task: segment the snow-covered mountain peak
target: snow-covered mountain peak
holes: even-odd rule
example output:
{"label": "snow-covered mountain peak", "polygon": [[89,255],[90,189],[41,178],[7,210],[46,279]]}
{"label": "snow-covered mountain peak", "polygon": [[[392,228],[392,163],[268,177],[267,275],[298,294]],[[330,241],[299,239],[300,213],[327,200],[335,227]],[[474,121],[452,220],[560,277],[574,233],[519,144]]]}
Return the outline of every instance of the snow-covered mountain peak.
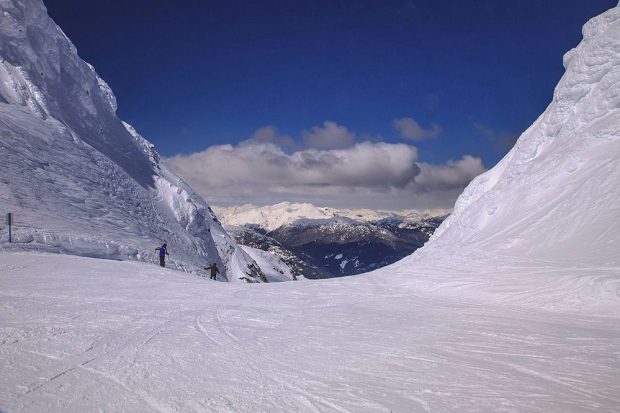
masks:
{"label": "snow-covered mountain peak", "polygon": [[459,256],[472,255],[490,258],[505,255],[520,260],[582,265],[592,264],[620,266],[620,240],[617,235],[620,231],[620,118],[620,7],[616,7],[589,21],[583,28],[584,40],[564,57],[566,72],[555,89],[553,100],[547,109],[519,139],[514,147],[498,165],[473,180],[456,202],[454,213],[438,228],[430,242],[413,256],[414,260],[440,259],[447,254]]}
{"label": "snow-covered mountain peak", "polygon": [[300,219],[325,219],[334,217],[327,208],[319,208],[307,203],[297,203],[283,202],[274,205],[261,207],[256,207],[252,205],[246,205],[239,207],[231,207],[227,208],[213,207],[216,213],[224,223],[231,225],[236,225],[253,224],[258,225],[267,230],[274,230],[286,224],[289,224]]}
{"label": "snow-covered mountain peak", "polygon": [[118,164],[143,186],[152,185],[152,172],[148,163],[140,161],[146,156],[132,139],[121,121],[116,116],[116,99],[106,82],[98,76],[93,67],[79,58],[76,48],[58,26],[50,19],[42,2],[37,0],[20,1],[16,0],[2,0],[0,7],[2,15],[0,43],[1,56],[0,65],[0,95],[5,103],[28,107],[33,114],[43,119],[55,119],[79,136],[80,140],[89,144]]}
{"label": "snow-covered mountain peak", "polygon": [[243,206],[225,207],[213,207],[215,212],[226,225],[242,225],[251,224],[259,226],[268,231],[272,231],[286,225],[294,225],[313,224],[320,221],[324,223],[329,220],[352,224],[356,222],[366,222],[395,219],[401,222],[419,222],[426,218],[443,217],[451,211],[442,209],[430,210],[406,210],[396,211],[361,209],[341,209],[326,207],[318,207],[308,203],[297,203],[284,202],[273,205],[260,207],[248,204]]}

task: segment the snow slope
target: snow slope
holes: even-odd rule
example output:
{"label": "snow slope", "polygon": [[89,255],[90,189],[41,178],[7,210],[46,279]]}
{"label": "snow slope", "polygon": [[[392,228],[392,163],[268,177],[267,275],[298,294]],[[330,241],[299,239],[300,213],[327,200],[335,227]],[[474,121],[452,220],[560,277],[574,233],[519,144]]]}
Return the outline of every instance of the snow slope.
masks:
{"label": "snow slope", "polygon": [[[499,295],[510,301],[550,306],[577,305],[609,305],[616,313],[620,291],[620,136],[620,8],[616,7],[589,21],[583,28],[583,42],[564,56],[566,72],[556,88],[553,100],[546,110],[519,139],[514,147],[498,165],[473,180],[457,200],[453,214],[438,228],[429,242],[412,256],[393,265],[392,271],[417,272],[441,271],[452,275],[441,278],[420,277],[415,281],[425,288],[445,288],[446,294]],[[556,268],[554,277],[538,268]],[[508,267],[512,275],[501,277]],[[488,276],[489,268],[498,273]],[[582,269],[576,273],[569,269]]]}
{"label": "snow slope", "polygon": [[498,166],[472,183],[459,200],[452,216],[429,244],[411,257],[367,275],[313,282],[246,285],[217,283],[137,262],[118,262],[71,256],[0,251],[0,411],[152,411],[283,412],[294,411],[389,412],[617,412],[620,401],[620,271],[618,264],[618,170],[620,70],[620,6],[590,21],[584,28],[584,41],[566,57],[567,71],[556,91],[553,103]]}
{"label": "snow slope", "polygon": [[503,257],[544,262],[549,265],[602,265],[610,267],[620,267],[620,121],[620,11],[617,7],[587,22],[583,29],[583,41],[563,57],[566,72],[555,89],[553,100],[546,110],[518,140],[513,149],[493,168],[474,179],[458,199],[453,213],[436,231],[431,242],[411,260],[443,259],[444,255],[461,257],[475,255],[477,260],[494,260]]}
{"label": "snow slope", "polygon": [[[224,284],[136,262],[118,262],[71,256],[0,252],[0,411],[13,412],[137,411],[144,412],[418,412],[615,412],[620,404],[620,316],[594,312],[550,311],[493,301],[483,302],[420,290],[412,283],[385,283],[390,272],[319,281],[258,284]],[[538,277],[556,278],[557,269],[539,269]],[[564,276],[577,276],[581,270],[565,269]],[[436,278],[446,274],[435,270]]]}
{"label": "snow slope", "polygon": [[455,296],[514,303],[547,308],[584,307],[598,308],[603,314],[618,313],[620,290],[620,126],[620,7],[616,7],[589,21],[583,28],[583,41],[563,57],[566,71],[555,90],[553,100],[546,110],[519,139],[514,147],[498,165],[474,179],[457,200],[453,213],[443,222],[423,248],[389,268],[395,273],[414,272],[421,275],[412,281],[420,288]]}
{"label": "snow slope", "polygon": [[247,246],[242,246],[243,250],[254,259],[266,276],[269,282],[275,282],[297,280],[301,280],[306,278],[300,275],[296,276],[292,274],[291,270],[285,262],[272,253],[267,251]]}
{"label": "snow slope", "polygon": [[[0,153],[3,164],[0,170],[0,213],[13,212],[16,218],[13,238],[24,247],[87,256],[148,261],[156,261],[154,248],[167,240],[170,251],[170,266],[181,270],[197,272],[207,263],[217,261],[231,279],[238,279],[253,262],[232,240],[215,220],[209,206],[183,182],[162,164],[152,145],[116,116],[116,102],[111,90],[90,65],[80,59],[73,44],[48,16],[40,0],[0,0]],[[255,270],[255,279],[263,276]]]}

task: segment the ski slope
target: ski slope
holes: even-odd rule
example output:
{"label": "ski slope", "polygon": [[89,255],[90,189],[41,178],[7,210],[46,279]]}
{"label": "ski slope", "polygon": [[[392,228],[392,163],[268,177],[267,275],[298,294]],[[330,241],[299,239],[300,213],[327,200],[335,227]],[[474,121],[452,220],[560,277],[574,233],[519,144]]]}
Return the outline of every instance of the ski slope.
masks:
{"label": "ski slope", "polygon": [[[479,300],[447,296],[416,288],[411,273],[382,273],[316,282],[265,284],[224,284],[138,262],[120,262],[59,255],[3,252],[0,261],[0,410],[10,412],[24,411],[259,412],[319,411],[368,412],[444,412],[467,411],[547,412],[614,412],[620,405],[620,322],[618,315],[600,314],[595,311],[547,310],[516,302],[506,304],[501,296]],[[551,278],[557,276],[557,269],[537,269],[536,276]],[[580,274],[579,270],[567,269],[564,276]],[[450,275],[435,271],[434,277]],[[384,282],[389,274],[395,281]],[[479,276],[508,275],[491,273]]]}
{"label": "ski slope", "polygon": [[618,412],[620,405],[620,258],[618,244],[620,220],[620,6],[586,23],[583,42],[565,56],[566,71],[547,110],[519,139],[514,149],[494,168],[473,181],[458,200],[454,212],[425,247],[404,260],[368,274],[343,279],[271,284],[225,284],[140,262],[104,260],[66,255],[28,252],[5,244],[0,254],[0,411],[287,412],[291,411],[418,412]]}

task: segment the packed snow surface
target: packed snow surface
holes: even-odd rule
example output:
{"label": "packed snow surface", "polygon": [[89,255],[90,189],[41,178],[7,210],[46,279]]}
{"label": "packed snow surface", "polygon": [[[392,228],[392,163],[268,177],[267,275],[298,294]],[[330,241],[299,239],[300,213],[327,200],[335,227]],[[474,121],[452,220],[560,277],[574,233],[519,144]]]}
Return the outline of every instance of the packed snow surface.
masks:
{"label": "packed snow surface", "polygon": [[[453,214],[424,248],[400,262],[368,274],[343,279],[266,284],[224,284],[139,262],[107,260],[6,249],[0,252],[0,411],[225,411],[232,412],[313,411],[452,412],[471,411],[548,412],[618,412],[620,404],[620,184],[620,7],[616,7],[584,25],[584,42],[565,56],[566,71],[547,110],[520,138],[513,150],[494,168],[473,181],[458,200]],[[22,123],[20,113],[4,117],[16,125],[41,126],[28,110]]]}
{"label": "packed snow surface", "polygon": [[[473,299],[418,289],[410,269],[383,271],[351,278],[270,284],[224,284],[138,262],[121,262],[60,255],[4,252],[0,256],[0,411],[25,411],[258,412],[322,411],[433,412],[480,411],[543,412],[614,412],[620,405],[620,314],[575,304],[551,310],[506,300],[500,294]],[[505,267],[476,275],[511,279],[517,286],[520,278],[557,278],[558,268],[520,269]],[[589,275],[612,276],[609,268],[590,268]],[[565,269],[560,275],[574,278],[583,275],[582,269]],[[442,269],[418,276],[446,277],[455,275]]]}

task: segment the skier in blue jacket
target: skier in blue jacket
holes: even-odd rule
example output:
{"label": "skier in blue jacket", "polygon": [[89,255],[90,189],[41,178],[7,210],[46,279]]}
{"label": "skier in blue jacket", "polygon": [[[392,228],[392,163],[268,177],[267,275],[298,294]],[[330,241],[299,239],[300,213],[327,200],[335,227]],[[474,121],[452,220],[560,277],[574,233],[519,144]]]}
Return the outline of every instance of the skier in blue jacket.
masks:
{"label": "skier in blue jacket", "polygon": [[155,249],[157,251],[159,251],[160,266],[163,267],[165,267],[165,256],[168,255],[169,255],[167,248],[167,244],[165,242],[162,246]]}

